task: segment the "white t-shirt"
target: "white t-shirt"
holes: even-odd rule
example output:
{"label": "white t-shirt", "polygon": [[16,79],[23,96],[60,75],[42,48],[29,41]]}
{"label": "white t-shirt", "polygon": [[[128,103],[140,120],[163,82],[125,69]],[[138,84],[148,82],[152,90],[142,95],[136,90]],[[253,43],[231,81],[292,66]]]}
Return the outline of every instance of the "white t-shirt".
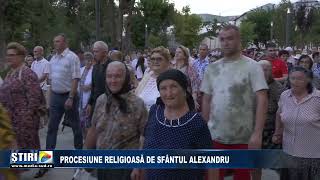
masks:
{"label": "white t-shirt", "polygon": [[150,78],[140,94],[138,96],[143,100],[145,105],[148,110],[149,111],[152,105],[156,103],[156,99],[161,96],[157,88],[156,78],[150,77]]}
{"label": "white t-shirt", "polygon": [[[83,92],[81,102],[82,108],[85,108],[88,103],[91,93],[91,91],[86,91],[88,92]],[[84,85],[87,86],[92,84],[92,73],[93,67],[92,65],[88,72],[84,82]],[[85,68],[86,67],[82,67],[80,70],[81,77],[83,75]],[[78,85],[79,85],[78,89],[79,95],[80,93],[80,83],[82,82],[79,82]]]}
{"label": "white t-shirt", "polygon": [[208,126],[212,136],[212,139],[224,144],[248,144],[250,136],[253,133],[255,121],[256,98],[255,93],[260,90],[267,90],[268,88],[263,72],[262,67],[253,60],[242,55],[239,60],[233,61],[227,61],[223,59],[211,64],[209,64],[205,72],[201,87],[201,91],[208,95],[212,95],[210,114]]}
{"label": "white t-shirt", "polygon": [[[131,63],[131,65],[135,73],[135,75],[137,78],[138,79],[142,79],[142,78],[144,74],[142,71],[141,67],[139,66],[137,69],[136,66],[138,62],[138,59],[134,59]],[[147,59],[145,59],[144,64],[145,70],[146,70],[148,66]]]}
{"label": "white t-shirt", "polygon": [[[42,60],[37,60],[33,61],[32,66],[31,64],[31,69],[36,73],[39,79],[43,77],[45,73],[46,74],[49,74],[50,70],[50,68],[49,61],[48,61],[44,58],[40,59]],[[47,84],[45,80],[44,82],[40,83],[40,87],[44,90],[47,90]]]}

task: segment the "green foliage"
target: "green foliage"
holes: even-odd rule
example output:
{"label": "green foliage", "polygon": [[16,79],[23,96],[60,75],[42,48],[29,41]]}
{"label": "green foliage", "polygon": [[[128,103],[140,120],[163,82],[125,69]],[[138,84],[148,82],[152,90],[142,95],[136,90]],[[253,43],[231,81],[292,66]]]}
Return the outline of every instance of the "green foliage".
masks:
{"label": "green foliage", "polygon": [[[174,8],[174,4],[170,3],[166,0],[141,0],[138,4],[136,10],[136,15],[132,19],[132,25],[133,23],[132,31],[133,45],[138,49],[144,49],[146,40],[145,42],[146,30],[147,30],[147,35],[148,41],[147,39],[148,46],[153,47],[157,46],[162,45],[166,46],[167,42],[166,37],[166,32],[168,27],[172,25],[176,13]],[[145,27],[147,24],[147,29]]]}
{"label": "green foliage", "polygon": [[270,23],[272,19],[272,12],[270,11],[265,10],[261,9],[257,9],[257,10],[251,12],[247,14],[247,19],[242,22],[250,22],[253,24],[255,24],[254,29],[254,34],[258,35],[257,36],[256,38],[261,42],[266,43],[269,39],[270,41]]}
{"label": "green foliage", "polygon": [[[196,47],[200,41],[200,37],[198,34],[202,26],[202,22],[200,17],[197,15],[193,14],[189,15],[188,11],[185,11],[184,14],[177,14],[175,21],[174,30],[174,34],[178,42],[183,45],[187,47]],[[188,6],[183,9],[188,10]]]}
{"label": "green foliage", "polygon": [[255,24],[251,22],[242,22],[240,26],[240,29],[241,39],[243,47],[248,47],[249,43],[254,41],[258,36],[255,32],[256,24]]}

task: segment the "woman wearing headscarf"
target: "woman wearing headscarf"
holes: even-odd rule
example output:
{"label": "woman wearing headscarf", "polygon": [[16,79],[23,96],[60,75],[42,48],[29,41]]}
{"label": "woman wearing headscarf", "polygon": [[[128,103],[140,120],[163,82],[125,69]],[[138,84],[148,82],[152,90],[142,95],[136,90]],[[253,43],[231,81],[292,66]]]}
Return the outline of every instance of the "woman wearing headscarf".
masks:
{"label": "woman wearing headscarf", "polygon": [[197,97],[199,92],[200,86],[200,82],[201,82],[198,74],[196,70],[191,64],[190,60],[189,62],[189,56],[190,58],[189,52],[187,48],[181,45],[176,49],[175,58],[175,64],[172,65],[173,69],[175,69],[179,70],[185,74],[188,78],[189,86],[190,87],[189,91],[192,92],[192,96],[194,100],[196,105],[196,109],[200,108],[199,107],[199,103],[197,101]]}
{"label": "woman wearing headscarf", "polygon": [[[89,149],[137,149],[141,147],[142,137],[148,114],[146,109],[142,100],[131,91],[130,80],[130,74],[124,63],[116,61],[108,64],[106,72],[106,93],[99,96],[97,100],[94,112],[92,118],[92,124],[88,132],[85,143],[85,147]],[[98,169],[98,180],[102,180],[106,179],[111,180],[125,180],[130,179],[131,169],[115,169],[111,170],[103,169]]]}
{"label": "woman wearing headscarf", "polygon": [[276,128],[273,137],[273,142],[278,144],[282,143],[283,151],[287,156],[286,163],[291,168],[281,169],[281,180],[320,180],[320,145],[319,141],[320,133],[320,91],[312,87],[312,80],[313,76],[312,72],[300,66],[293,68],[289,74],[289,79],[291,88],[283,92],[280,97],[276,120]]}
{"label": "woman wearing headscarf", "polygon": [[13,42],[15,43],[9,43],[7,47],[6,57],[10,70],[7,75],[2,86],[0,88],[0,101],[11,116],[13,129],[16,135],[18,149],[40,149],[40,141],[38,131],[39,131],[40,119],[39,110],[41,103],[44,99],[40,86],[37,75],[29,68],[24,64],[24,60],[26,53],[26,49],[21,44]]}
{"label": "woman wearing headscarf", "polygon": [[157,85],[156,80],[159,75],[163,72],[169,69],[170,69],[170,55],[169,50],[161,46],[152,50],[151,54],[150,63],[150,72],[144,74],[143,79],[140,81],[138,86],[135,91],[135,94],[143,100],[146,107],[147,107],[148,111],[152,105],[155,104],[156,100],[160,95],[158,90],[157,89]]}
{"label": "woman wearing headscarf", "polygon": [[[172,69],[160,74],[157,80],[157,87],[160,93],[160,96],[157,100],[156,104],[151,107],[147,124],[145,128],[144,137],[144,145],[143,149],[212,149],[212,142],[210,133],[206,123],[199,113],[195,112],[195,105],[191,94],[187,91],[188,81],[186,76],[178,70]],[[205,175],[205,170],[176,169],[172,170],[163,170],[149,169],[145,171],[145,179],[151,180],[155,179],[186,180],[190,179],[191,180],[204,179]],[[141,177],[141,170],[136,169],[132,174],[132,179],[138,179],[139,174]]]}

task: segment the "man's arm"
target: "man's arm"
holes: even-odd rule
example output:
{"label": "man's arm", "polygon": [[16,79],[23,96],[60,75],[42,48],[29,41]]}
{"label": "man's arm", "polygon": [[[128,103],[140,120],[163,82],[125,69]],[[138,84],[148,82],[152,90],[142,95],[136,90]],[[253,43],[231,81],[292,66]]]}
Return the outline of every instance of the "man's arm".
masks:
{"label": "man's arm", "polygon": [[49,75],[49,73],[45,73],[39,80],[40,84],[41,83],[47,79]]}
{"label": "man's arm", "polygon": [[69,94],[69,98],[70,97],[74,98],[75,97],[77,93],[78,83],[79,79],[73,79],[72,81],[72,85],[71,90]]}
{"label": "man's arm", "polygon": [[264,127],[266,119],[267,113],[268,103],[267,90],[261,90],[256,92],[256,100],[257,104],[256,113],[255,117],[256,117],[255,125],[253,134],[251,136],[248,147],[250,149],[257,149],[261,148],[262,138],[262,134]]}
{"label": "man's arm", "polygon": [[202,115],[203,117],[206,121],[207,122],[209,121],[209,117],[211,106],[211,101],[212,95],[211,95],[204,93],[202,99]]}

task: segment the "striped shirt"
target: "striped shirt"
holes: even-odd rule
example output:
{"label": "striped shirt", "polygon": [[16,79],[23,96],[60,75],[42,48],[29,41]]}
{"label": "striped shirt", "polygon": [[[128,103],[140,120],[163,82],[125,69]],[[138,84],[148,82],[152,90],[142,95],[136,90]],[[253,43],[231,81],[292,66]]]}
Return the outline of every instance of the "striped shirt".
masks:
{"label": "striped shirt", "polygon": [[51,81],[51,88],[53,92],[60,93],[66,93],[71,91],[72,81],[74,79],[79,79],[81,78],[80,71],[80,62],[78,56],[67,48],[59,55],[60,54],[55,54],[52,58],[50,62],[50,69],[49,78]]}
{"label": "striped shirt", "polygon": [[320,91],[315,89],[312,91],[314,92],[303,98],[299,103],[292,93],[291,88],[282,93],[279,102],[279,111],[283,125],[283,150],[290,155],[298,157],[309,158],[320,158],[320,144],[319,140],[320,134]]}

